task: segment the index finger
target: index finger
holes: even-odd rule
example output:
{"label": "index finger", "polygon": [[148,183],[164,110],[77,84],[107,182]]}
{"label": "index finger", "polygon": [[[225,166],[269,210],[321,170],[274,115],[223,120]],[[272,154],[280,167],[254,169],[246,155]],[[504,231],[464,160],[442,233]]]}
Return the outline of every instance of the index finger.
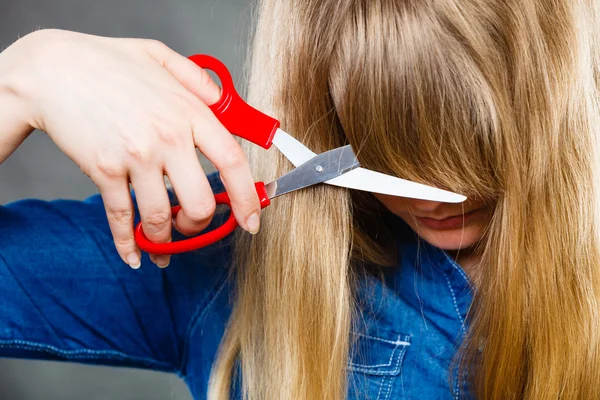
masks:
{"label": "index finger", "polygon": [[221,179],[230,198],[232,211],[240,226],[244,229],[253,234],[258,232],[260,223],[260,203],[246,155],[235,139],[219,121],[209,108],[203,104],[192,118],[192,129],[195,144],[200,150],[215,166],[219,170]]}

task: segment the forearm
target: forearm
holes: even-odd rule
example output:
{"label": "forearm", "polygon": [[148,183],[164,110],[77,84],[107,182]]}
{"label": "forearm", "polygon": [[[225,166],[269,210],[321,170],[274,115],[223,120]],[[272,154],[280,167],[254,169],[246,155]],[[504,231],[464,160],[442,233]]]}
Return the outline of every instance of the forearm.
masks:
{"label": "forearm", "polygon": [[27,111],[28,107],[19,92],[17,82],[18,78],[18,64],[16,61],[17,54],[13,46],[0,53],[0,164],[17,148],[33,129],[29,121],[29,116]]}

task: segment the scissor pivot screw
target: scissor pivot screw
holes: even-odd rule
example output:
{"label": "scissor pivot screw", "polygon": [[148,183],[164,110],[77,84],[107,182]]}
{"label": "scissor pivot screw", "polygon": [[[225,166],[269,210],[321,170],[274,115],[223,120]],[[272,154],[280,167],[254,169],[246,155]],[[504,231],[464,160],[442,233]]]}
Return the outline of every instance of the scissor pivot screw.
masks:
{"label": "scissor pivot screw", "polygon": [[321,172],[323,171],[323,167],[321,165],[317,165],[315,168],[317,172]]}

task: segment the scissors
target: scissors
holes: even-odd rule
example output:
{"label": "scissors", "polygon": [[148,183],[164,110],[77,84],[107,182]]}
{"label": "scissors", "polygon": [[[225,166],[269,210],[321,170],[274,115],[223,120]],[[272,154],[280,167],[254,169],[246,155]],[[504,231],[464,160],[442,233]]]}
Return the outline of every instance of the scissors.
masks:
{"label": "scissors", "polygon": [[[229,132],[264,148],[269,149],[273,143],[296,168],[270,183],[256,182],[255,186],[262,209],[270,205],[273,198],[311,186],[322,183],[353,189],[396,196],[451,203],[459,203],[466,200],[466,196],[380,173],[360,167],[350,145],[343,146],[317,155],[293,137],[281,129],[279,121],[257,110],[245,102],[236,91],[230,72],[222,62],[209,55],[198,54],[188,57],[201,68],[211,70],[219,77],[222,87],[221,98],[209,108]],[[232,212],[228,219],[220,226],[213,230],[188,239],[166,243],[152,243],[144,234],[141,222],[135,227],[135,240],[140,249],[152,254],[174,254],[195,250],[209,245],[223,239],[234,231],[238,225]],[[227,191],[215,195],[215,203],[231,206]],[[171,211],[174,218],[180,210],[181,206],[174,206]]]}

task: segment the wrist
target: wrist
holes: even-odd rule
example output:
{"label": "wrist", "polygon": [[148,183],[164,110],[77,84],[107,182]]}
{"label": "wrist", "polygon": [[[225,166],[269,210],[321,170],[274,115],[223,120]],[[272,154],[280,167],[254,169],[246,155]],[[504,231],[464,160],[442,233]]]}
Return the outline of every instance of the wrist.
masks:
{"label": "wrist", "polygon": [[52,97],[47,94],[48,85],[52,83],[56,73],[55,56],[64,47],[64,43],[68,43],[68,32],[52,29],[44,29],[32,32],[24,36],[15,42],[0,54],[0,90],[12,97],[13,105],[13,110],[21,118],[21,122],[28,124],[31,128],[45,131],[43,110],[43,106],[52,101]]}
{"label": "wrist", "polygon": [[33,130],[32,123],[32,116],[28,109],[27,103],[22,89],[19,64],[17,55],[13,45],[0,53],[0,138],[3,142],[17,140],[22,140],[29,133]]}

